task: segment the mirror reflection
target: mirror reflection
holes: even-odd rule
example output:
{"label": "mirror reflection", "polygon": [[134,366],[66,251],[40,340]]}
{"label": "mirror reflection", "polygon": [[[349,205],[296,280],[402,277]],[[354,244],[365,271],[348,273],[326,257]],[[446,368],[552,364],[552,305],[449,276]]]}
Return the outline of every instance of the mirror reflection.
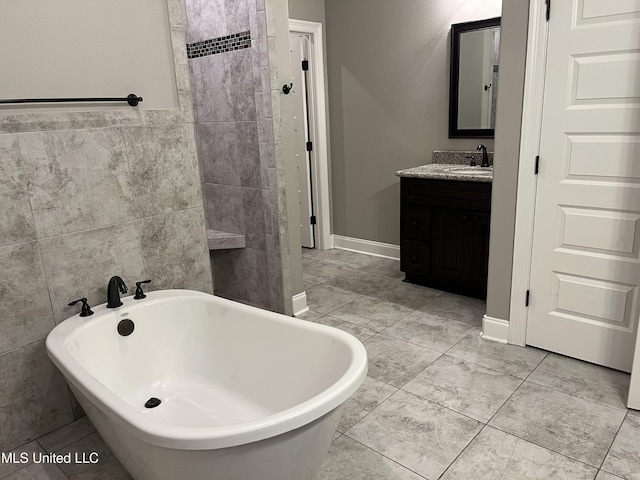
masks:
{"label": "mirror reflection", "polygon": [[499,18],[452,25],[452,42],[450,104],[450,120],[449,137],[454,138],[468,137],[479,138],[492,138],[494,134],[496,105],[498,86],[498,75],[500,32]]}

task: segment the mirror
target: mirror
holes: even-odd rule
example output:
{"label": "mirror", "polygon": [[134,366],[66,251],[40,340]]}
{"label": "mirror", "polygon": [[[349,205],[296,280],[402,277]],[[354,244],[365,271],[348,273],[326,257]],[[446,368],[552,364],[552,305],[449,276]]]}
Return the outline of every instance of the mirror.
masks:
{"label": "mirror", "polygon": [[449,138],[494,138],[496,104],[498,85],[499,45],[500,41],[500,17],[486,20],[454,24],[451,30],[451,65],[450,88]]}

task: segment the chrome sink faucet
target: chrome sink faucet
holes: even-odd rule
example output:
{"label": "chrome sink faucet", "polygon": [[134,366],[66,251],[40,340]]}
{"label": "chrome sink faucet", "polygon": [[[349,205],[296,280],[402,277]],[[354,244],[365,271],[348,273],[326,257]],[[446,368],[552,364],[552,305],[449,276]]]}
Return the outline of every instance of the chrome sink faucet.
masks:
{"label": "chrome sink faucet", "polygon": [[482,160],[481,167],[490,167],[489,163],[487,150],[485,145],[481,144],[477,146],[477,151],[482,153]]}
{"label": "chrome sink faucet", "polygon": [[120,299],[120,293],[127,293],[127,287],[123,280],[118,276],[112,276],[108,283],[107,294],[107,304],[106,308],[116,308],[124,305]]}

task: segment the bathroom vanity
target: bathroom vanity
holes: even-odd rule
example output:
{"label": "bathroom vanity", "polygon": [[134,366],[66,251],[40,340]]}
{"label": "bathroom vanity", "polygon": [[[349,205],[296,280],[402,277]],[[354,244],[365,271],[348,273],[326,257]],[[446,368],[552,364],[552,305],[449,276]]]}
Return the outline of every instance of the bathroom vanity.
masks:
{"label": "bathroom vanity", "polygon": [[490,224],[492,168],[472,167],[459,164],[431,164],[395,172],[401,179],[401,206],[400,245],[401,269],[405,274],[406,281],[482,299],[486,298]]}

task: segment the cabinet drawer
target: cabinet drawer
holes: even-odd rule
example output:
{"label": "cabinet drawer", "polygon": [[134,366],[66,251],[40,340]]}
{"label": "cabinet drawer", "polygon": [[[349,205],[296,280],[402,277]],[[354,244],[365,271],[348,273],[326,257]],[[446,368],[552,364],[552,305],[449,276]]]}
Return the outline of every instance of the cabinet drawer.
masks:
{"label": "cabinet drawer", "polygon": [[401,205],[407,204],[466,209],[489,212],[491,205],[491,182],[472,182],[408,178],[401,178]]}
{"label": "cabinet drawer", "polygon": [[403,206],[401,210],[401,238],[410,240],[427,241],[431,239],[431,209],[429,208],[407,206]]}
{"label": "cabinet drawer", "polygon": [[430,275],[431,269],[431,244],[429,243],[416,242],[403,240],[401,243],[401,271],[411,273],[416,273],[427,276]]}

